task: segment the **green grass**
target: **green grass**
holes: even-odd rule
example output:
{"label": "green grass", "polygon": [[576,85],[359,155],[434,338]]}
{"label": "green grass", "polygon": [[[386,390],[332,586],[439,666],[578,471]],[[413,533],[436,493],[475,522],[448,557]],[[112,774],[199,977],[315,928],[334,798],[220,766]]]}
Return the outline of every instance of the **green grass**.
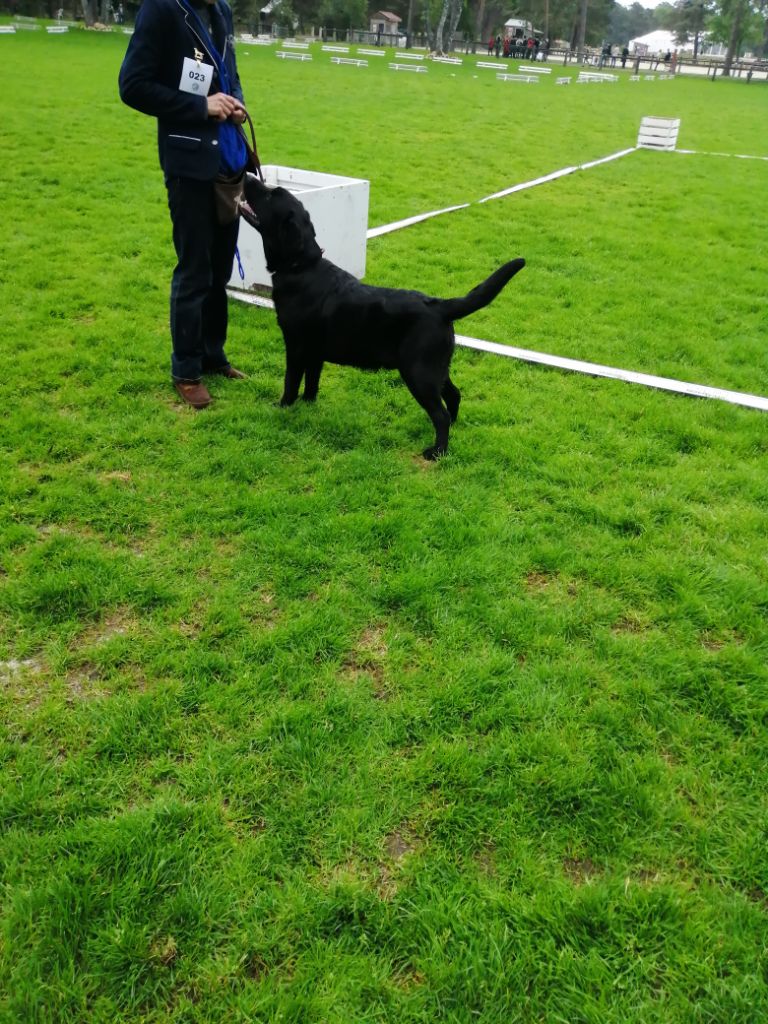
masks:
{"label": "green grass", "polygon": [[[250,380],[212,383],[215,405],[199,416],[180,406],[168,382],[167,291],[173,253],[151,122],[121,106],[114,87],[125,38],[77,33],[52,38],[21,34],[1,40],[7,85],[0,135],[2,154],[0,533],[0,1022],[204,1022],[576,1024],[752,1024],[767,1017],[768,568],[765,555],[767,420],[763,414],[457,350],[454,376],[465,397],[449,456],[430,467],[416,455],[431,438],[426,417],[394,378],[328,366],[315,408],[278,409],[284,349],[272,312],[232,306],[229,354]],[[640,152],[582,174],[374,240],[368,247],[368,281],[463,293],[504,259],[523,254],[529,264],[494,304],[459,327],[479,337],[766,395],[766,163]],[[417,76],[326,65],[284,65],[268,50],[241,49],[241,71],[265,161],[370,178],[372,225],[467,200],[633,144],[642,114],[681,116],[684,148],[763,155],[768,89],[736,82],[622,82],[610,87],[506,86],[467,67]]]}

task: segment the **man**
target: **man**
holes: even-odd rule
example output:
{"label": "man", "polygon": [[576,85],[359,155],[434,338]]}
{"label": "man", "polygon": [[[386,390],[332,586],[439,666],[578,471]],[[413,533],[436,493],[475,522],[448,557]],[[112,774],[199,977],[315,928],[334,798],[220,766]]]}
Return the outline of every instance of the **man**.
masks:
{"label": "man", "polygon": [[245,375],[230,365],[224,351],[227,328],[227,283],[231,274],[239,226],[238,217],[224,226],[217,221],[213,184],[220,174],[233,176],[246,165],[246,149],[238,127],[246,117],[235,57],[232,13],[225,0],[144,0],[120,71],[119,86],[122,101],[141,112],[157,118],[159,158],[165,178],[177,260],[171,283],[170,322],[172,345],[171,371],[175,389],[184,401],[198,410],[210,404],[211,397],[201,378],[205,374],[217,374],[230,379],[243,379]]}

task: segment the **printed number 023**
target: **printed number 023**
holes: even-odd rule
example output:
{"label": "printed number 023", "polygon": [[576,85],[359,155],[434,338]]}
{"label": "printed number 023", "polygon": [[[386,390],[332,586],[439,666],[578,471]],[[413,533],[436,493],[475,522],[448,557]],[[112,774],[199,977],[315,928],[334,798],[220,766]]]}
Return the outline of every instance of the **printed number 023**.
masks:
{"label": "printed number 023", "polygon": [[192,79],[196,81],[205,82],[205,75],[199,72],[189,71],[188,76]]}

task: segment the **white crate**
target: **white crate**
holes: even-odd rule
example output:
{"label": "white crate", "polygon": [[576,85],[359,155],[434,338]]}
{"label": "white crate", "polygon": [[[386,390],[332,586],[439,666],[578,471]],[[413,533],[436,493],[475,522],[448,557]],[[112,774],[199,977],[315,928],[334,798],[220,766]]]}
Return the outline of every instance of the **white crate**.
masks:
{"label": "white crate", "polygon": [[[267,165],[262,168],[267,185],[285,187],[302,202],[312,219],[318,243],[324,252],[326,258],[359,278],[365,274],[368,218],[369,181],[276,165]],[[236,265],[229,283],[232,288],[249,288],[255,285],[272,285],[271,275],[267,269],[260,234],[241,218],[238,245],[245,276],[243,282]]]}
{"label": "white crate", "polygon": [[649,148],[665,150],[674,150],[676,147],[680,123],[680,119],[661,118],[649,116],[642,119],[637,142],[637,146],[641,148]]}

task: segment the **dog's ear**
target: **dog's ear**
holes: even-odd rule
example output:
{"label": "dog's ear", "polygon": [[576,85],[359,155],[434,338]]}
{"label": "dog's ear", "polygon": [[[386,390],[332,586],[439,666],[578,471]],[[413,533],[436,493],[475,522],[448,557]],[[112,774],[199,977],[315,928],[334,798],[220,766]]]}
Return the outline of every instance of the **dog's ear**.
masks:
{"label": "dog's ear", "polygon": [[281,224],[281,247],[284,255],[292,258],[296,258],[302,255],[304,243],[304,235],[299,219],[293,210],[289,214]]}

